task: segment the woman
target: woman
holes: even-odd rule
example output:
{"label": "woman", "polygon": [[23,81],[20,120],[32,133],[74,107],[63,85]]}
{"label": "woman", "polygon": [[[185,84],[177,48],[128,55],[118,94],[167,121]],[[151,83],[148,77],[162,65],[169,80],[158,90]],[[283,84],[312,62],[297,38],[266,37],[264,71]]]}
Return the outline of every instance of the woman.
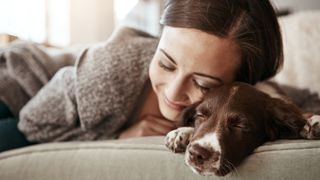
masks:
{"label": "woman", "polygon": [[233,81],[242,81],[252,84],[272,77],[283,63],[282,46],[282,41],[279,27],[274,10],[268,0],[258,1],[246,0],[242,1],[224,0],[204,0],[200,1],[190,0],[183,1],[169,0],[166,5],[161,22],[164,27],[159,45],[150,65],[149,74],[152,85],[149,96],[141,113],[139,121],[121,133],[120,138],[124,138],[136,136],[164,135],[174,128],[176,118],[184,108],[201,100],[206,92],[215,90],[214,88]]}
{"label": "woman", "polygon": [[[54,77],[20,112],[19,128],[30,141],[37,142],[123,138],[158,135],[164,135],[177,126],[177,118],[183,109],[201,100],[206,93],[221,85],[235,81],[242,81],[252,84],[269,78],[276,74],[283,61],[282,50],[282,41],[278,23],[274,10],[268,0],[259,1],[255,0],[167,0],[161,23],[164,27],[159,44],[156,40],[141,32],[125,33],[132,35],[124,36],[116,35],[110,40],[108,45],[86,50],[79,59],[75,67],[70,67],[60,70]],[[133,54],[137,57],[136,61],[149,57],[150,51],[144,49],[157,49],[150,64],[148,60],[137,63],[124,61],[106,63],[97,60],[95,65],[91,64],[99,56],[108,56],[112,59],[118,57],[109,50],[125,49],[127,53],[140,48],[141,53],[132,52],[128,58]],[[121,86],[113,86],[111,82],[125,83]],[[103,79],[93,85],[92,82],[100,78]],[[132,70],[133,66],[137,66],[139,71]],[[140,93],[139,98],[131,98]],[[128,68],[122,68],[117,70],[120,65]],[[126,42],[119,45],[120,40]],[[62,87],[58,91],[57,84]],[[157,48],[153,44],[158,44]],[[144,86],[139,88],[135,86]]]}

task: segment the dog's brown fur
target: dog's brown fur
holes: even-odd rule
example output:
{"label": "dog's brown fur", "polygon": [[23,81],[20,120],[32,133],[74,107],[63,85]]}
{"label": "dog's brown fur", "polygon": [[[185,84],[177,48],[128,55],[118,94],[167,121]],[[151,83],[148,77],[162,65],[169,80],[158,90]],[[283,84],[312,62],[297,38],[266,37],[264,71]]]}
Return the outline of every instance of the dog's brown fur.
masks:
{"label": "dog's brown fur", "polygon": [[[186,161],[189,166],[193,167],[198,173],[224,175],[232,170],[228,164],[232,163],[232,167],[236,166],[247,156],[253,152],[253,150],[267,141],[271,141],[282,138],[289,139],[305,138],[309,140],[311,131],[304,128],[308,122],[299,108],[289,101],[272,97],[247,84],[237,82],[231,84],[222,86],[206,96],[203,101],[184,110],[181,117],[184,125],[194,127],[194,131],[189,144],[186,148],[187,157]],[[196,142],[207,134],[213,132],[217,135],[221,148],[221,152],[217,152],[211,147],[200,147]],[[218,155],[220,160],[220,164],[219,168],[212,168],[211,165],[217,162],[217,158],[211,158]],[[312,135],[313,139],[319,138],[319,135]]]}

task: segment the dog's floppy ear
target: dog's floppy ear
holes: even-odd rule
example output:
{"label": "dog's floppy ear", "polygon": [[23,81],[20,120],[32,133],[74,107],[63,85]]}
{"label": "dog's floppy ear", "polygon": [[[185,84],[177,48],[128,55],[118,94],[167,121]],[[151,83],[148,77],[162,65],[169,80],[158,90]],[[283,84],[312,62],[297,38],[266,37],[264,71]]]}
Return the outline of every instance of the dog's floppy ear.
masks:
{"label": "dog's floppy ear", "polygon": [[193,128],[194,124],[194,119],[196,112],[196,107],[201,103],[197,103],[193,104],[183,110],[180,115],[179,120],[182,124],[182,126],[192,126]]}
{"label": "dog's floppy ear", "polygon": [[275,98],[272,98],[267,107],[267,112],[269,115],[265,122],[265,126],[267,135],[269,140],[273,140],[281,138],[285,138],[289,139],[298,138],[300,137],[300,132],[305,124],[305,120],[301,112],[298,107],[296,107],[293,103],[287,102],[283,100]]}

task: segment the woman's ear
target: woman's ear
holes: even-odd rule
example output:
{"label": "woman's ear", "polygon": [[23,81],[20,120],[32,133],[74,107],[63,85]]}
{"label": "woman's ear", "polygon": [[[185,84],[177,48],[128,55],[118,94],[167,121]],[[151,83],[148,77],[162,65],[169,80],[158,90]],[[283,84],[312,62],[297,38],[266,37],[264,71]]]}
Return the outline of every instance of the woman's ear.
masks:
{"label": "woman's ear", "polygon": [[183,123],[182,124],[182,126],[192,126],[193,128],[194,124],[194,119],[196,112],[196,107],[201,103],[197,103],[193,104],[186,108],[182,111],[179,117],[179,122]]}
{"label": "woman's ear", "polygon": [[271,99],[267,107],[268,119],[267,117],[265,126],[267,135],[269,140],[275,140],[281,138],[286,139],[290,139],[299,138],[300,136],[300,132],[303,128],[303,127],[306,123],[306,121],[303,116],[303,114],[298,107],[297,107],[292,103],[283,101],[283,100],[275,98],[271,98]]}

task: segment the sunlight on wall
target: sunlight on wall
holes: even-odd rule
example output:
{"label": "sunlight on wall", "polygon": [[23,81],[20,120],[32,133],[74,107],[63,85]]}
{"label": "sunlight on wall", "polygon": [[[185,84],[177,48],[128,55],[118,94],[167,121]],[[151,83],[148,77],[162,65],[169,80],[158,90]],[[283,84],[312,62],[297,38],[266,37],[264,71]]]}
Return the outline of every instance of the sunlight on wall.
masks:
{"label": "sunlight on wall", "polygon": [[115,20],[114,7],[118,7],[117,17],[123,18],[139,0],[114,0],[118,3],[114,5],[113,0],[33,0],[0,0],[0,34],[9,34],[17,36],[21,39],[33,41],[41,43],[48,43],[55,46],[66,46],[71,44],[84,43],[90,43],[105,40],[110,36],[114,28]]}
{"label": "sunlight on wall", "polygon": [[0,33],[11,34],[17,36],[21,39],[33,41],[41,43],[45,42],[59,46],[63,46],[69,44],[69,0],[0,0]]}
{"label": "sunlight on wall", "polygon": [[120,21],[123,20],[133,7],[137,4],[139,0],[114,0],[114,4],[115,14],[116,21]]}
{"label": "sunlight on wall", "polygon": [[12,34],[24,39],[29,40],[40,42],[45,41],[46,37],[46,32],[45,9],[45,0],[0,0],[0,33],[5,33]]}
{"label": "sunlight on wall", "polygon": [[[70,0],[70,36],[71,44],[79,44],[93,43],[99,41],[103,41],[107,39],[112,33],[114,29],[114,7],[113,0]],[[128,0],[126,1],[132,1]]]}
{"label": "sunlight on wall", "polygon": [[64,46],[69,45],[70,41],[70,1],[68,0],[46,0],[48,1],[47,10],[48,11],[47,24],[48,43],[58,46]]}
{"label": "sunlight on wall", "polygon": [[120,14],[118,18],[117,20],[116,18],[116,25],[119,26],[128,26],[136,28],[147,32],[153,35],[157,36],[160,34],[160,30],[161,28],[159,22],[163,6],[164,0],[145,0],[133,1],[136,3],[130,2],[133,4],[129,4],[123,0],[115,0],[118,4],[116,8],[114,9]]}

